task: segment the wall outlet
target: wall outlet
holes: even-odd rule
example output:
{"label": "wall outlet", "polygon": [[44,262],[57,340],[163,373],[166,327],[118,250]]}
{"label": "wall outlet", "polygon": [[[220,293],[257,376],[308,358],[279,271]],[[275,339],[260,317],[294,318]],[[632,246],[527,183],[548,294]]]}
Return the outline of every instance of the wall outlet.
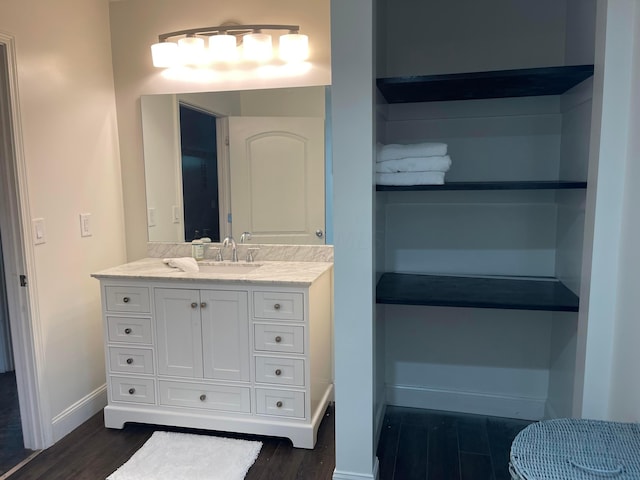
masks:
{"label": "wall outlet", "polygon": [[46,233],[44,219],[42,218],[36,218],[32,220],[32,228],[33,240],[35,245],[42,244],[46,243]]}
{"label": "wall outlet", "polygon": [[148,227],[152,227],[156,226],[156,209],[154,208],[148,208]]}
{"label": "wall outlet", "polygon": [[89,213],[82,213],[84,214],[80,214],[80,219],[81,237],[88,237],[92,235],[91,230],[91,226],[90,222],[91,214]]}

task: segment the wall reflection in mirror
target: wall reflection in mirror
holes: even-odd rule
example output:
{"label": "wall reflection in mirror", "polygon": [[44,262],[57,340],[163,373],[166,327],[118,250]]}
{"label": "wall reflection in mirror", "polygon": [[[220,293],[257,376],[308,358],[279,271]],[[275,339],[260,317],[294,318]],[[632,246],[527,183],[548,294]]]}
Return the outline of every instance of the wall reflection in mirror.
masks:
{"label": "wall reflection in mirror", "polygon": [[325,244],[326,209],[325,203],[327,182],[325,178],[328,150],[325,136],[326,100],[327,86],[258,90],[158,95],[146,95],[141,97],[148,231],[150,242],[186,242],[205,237],[216,243],[229,234],[238,240],[242,233],[249,232],[252,243],[303,244]]}

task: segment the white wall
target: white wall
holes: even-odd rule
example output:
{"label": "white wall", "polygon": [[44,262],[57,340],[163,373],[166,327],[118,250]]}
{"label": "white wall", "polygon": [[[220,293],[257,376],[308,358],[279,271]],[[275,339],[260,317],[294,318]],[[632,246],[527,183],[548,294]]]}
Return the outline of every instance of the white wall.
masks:
{"label": "white wall", "polygon": [[[182,189],[180,183],[181,176],[179,170],[181,156],[178,103],[175,95],[149,95],[141,98],[141,109],[144,120],[142,125],[143,143],[145,155],[145,179],[148,228],[149,241],[184,242],[184,226],[182,194]],[[174,223],[174,208],[180,209],[179,223]]]}
{"label": "white wall", "polygon": [[632,111],[631,96],[635,88],[633,84],[634,35],[636,2],[632,0],[597,1],[595,66],[589,171],[586,203],[584,252],[582,266],[581,302],[578,326],[575,384],[574,415],[606,419],[611,415],[611,395],[614,360],[619,354],[614,347],[614,325],[619,311],[618,302],[634,300],[620,296],[620,266],[628,260],[621,255],[622,228],[625,220],[636,221],[623,216],[624,195],[629,139],[636,133],[631,129],[630,116]]}
{"label": "white wall", "polygon": [[539,420],[543,416],[548,386],[551,321],[552,314],[547,312],[462,308],[396,306],[387,305],[386,310],[387,327],[386,334],[387,359],[386,368],[387,403],[395,405]]}
{"label": "white wall", "polygon": [[640,205],[640,191],[637,186],[640,179],[640,135],[640,93],[637,87],[640,83],[640,6],[636,2],[630,15],[633,26],[633,41],[629,40],[632,49],[631,72],[631,82],[632,87],[629,103],[631,109],[628,121],[629,126],[627,142],[626,165],[623,202],[617,309],[615,317],[612,376],[609,411],[608,417],[620,421],[640,421],[640,381],[638,375],[638,365],[640,365],[640,350],[638,346],[640,339],[640,322],[638,322],[638,287],[640,283],[640,253],[638,249],[640,242],[640,219],[638,215],[638,205]]}
{"label": "white wall", "polygon": [[[328,0],[315,0],[300,2],[292,0],[229,2],[212,2],[204,0],[124,0],[110,3],[113,60],[122,165],[127,238],[127,256],[131,260],[146,256],[147,233],[144,188],[144,178],[139,97],[143,94],[233,90],[319,85],[331,84],[330,64],[329,4]],[[257,72],[243,71],[237,75],[224,75],[197,80],[167,78],[151,64],[150,45],[156,42],[159,34],[186,28],[219,25],[231,20],[239,23],[296,24],[310,37],[311,67],[306,73],[288,77],[260,76]]]}
{"label": "white wall", "polygon": [[[15,37],[18,73],[19,99],[31,216],[45,218],[47,243],[33,247],[35,278],[30,278],[30,293],[35,296],[34,325],[42,341],[40,358],[43,408],[46,416],[47,444],[59,438],[104,406],[106,401],[101,312],[98,281],[89,277],[90,273],[124,262],[125,254],[120,169],[109,34],[109,17],[107,3],[102,0],[62,0],[54,2],[31,0],[6,0],[0,3],[0,31]],[[92,237],[80,238],[79,213],[91,212]]]}
{"label": "white wall", "polygon": [[566,0],[565,58],[566,65],[574,65],[593,64],[594,60],[595,30],[595,20],[597,0]]}
{"label": "white wall", "polygon": [[372,163],[375,137],[374,114],[373,4],[368,0],[332,0],[331,6],[332,62],[332,129],[334,181],[335,314],[336,455],[335,480],[373,479],[376,468],[374,430],[374,377],[375,307],[374,242],[374,184]]}
{"label": "white wall", "polygon": [[246,116],[267,116],[316,117],[325,118],[325,88],[321,87],[303,89],[295,88],[286,88],[270,90],[252,90],[244,91],[241,95],[241,115]]}
{"label": "white wall", "polygon": [[386,51],[378,70],[379,76],[398,76],[452,73],[559,65],[564,64],[566,2],[555,0],[493,0],[489,1],[465,0],[454,0],[431,2],[420,0],[386,0]]}

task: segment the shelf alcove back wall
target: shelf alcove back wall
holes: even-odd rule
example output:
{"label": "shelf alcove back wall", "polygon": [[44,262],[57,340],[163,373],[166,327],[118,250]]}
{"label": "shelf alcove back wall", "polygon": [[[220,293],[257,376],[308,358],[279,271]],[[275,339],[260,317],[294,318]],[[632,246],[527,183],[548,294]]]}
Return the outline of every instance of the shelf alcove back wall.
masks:
{"label": "shelf alcove back wall", "polygon": [[[387,402],[426,408],[448,408],[460,411],[539,418],[546,414],[567,415],[570,411],[577,313],[538,312],[385,305],[380,309],[385,322],[385,343]],[[378,192],[376,199],[382,205],[384,234],[377,247],[385,247],[378,261],[384,261],[384,270],[423,273],[464,273],[559,276],[574,293],[579,293],[585,190],[514,191],[491,191]],[[492,180],[585,180],[589,141],[591,80],[560,97],[547,97],[392,105],[385,105],[384,143],[443,141],[449,143],[453,166],[446,179],[450,181]],[[431,345],[445,345],[449,354],[430,354]],[[487,362],[487,349],[496,354],[497,364]],[[533,344],[538,354],[523,358]],[[479,390],[476,381],[488,386]],[[527,379],[524,389],[518,380]]]}

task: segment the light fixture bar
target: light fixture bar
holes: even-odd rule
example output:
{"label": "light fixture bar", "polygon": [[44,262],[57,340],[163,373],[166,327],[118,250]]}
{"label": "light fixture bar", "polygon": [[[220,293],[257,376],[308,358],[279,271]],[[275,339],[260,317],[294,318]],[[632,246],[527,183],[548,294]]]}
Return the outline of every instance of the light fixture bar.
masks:
{"label": "light fixture bar", "polygon": [[[309,57],[308,36],[301,34],[299,25],[259,24],[225,24],[225,25],[187,29],[164,33],[158,36],[159,42],[151,46],[153,66],[161,68],[168,68],[185,66],[201,68],[210,65],[226,64],[225,68],[241,59],[245,62],[256,64],[266,64],[277,56],[287,64],[304,62]],[[277,49],[274,44],[272,35],[264,32],[270,30],[280,30],[285,31],[278,38]]]}
{"label": "light fixture bar", "polygon": [[251,25],[226,25],[182,30],[161,34],[158,36],[159,42],[163,42],[172,37],[180,36],[187,35],[185,36],[203,35],[221,33],[233,34],[238,35],[265,30],[287,30],[291,33],[299,33],[300,28],[299,25],[285,25],[263,24],[253,24]]}

